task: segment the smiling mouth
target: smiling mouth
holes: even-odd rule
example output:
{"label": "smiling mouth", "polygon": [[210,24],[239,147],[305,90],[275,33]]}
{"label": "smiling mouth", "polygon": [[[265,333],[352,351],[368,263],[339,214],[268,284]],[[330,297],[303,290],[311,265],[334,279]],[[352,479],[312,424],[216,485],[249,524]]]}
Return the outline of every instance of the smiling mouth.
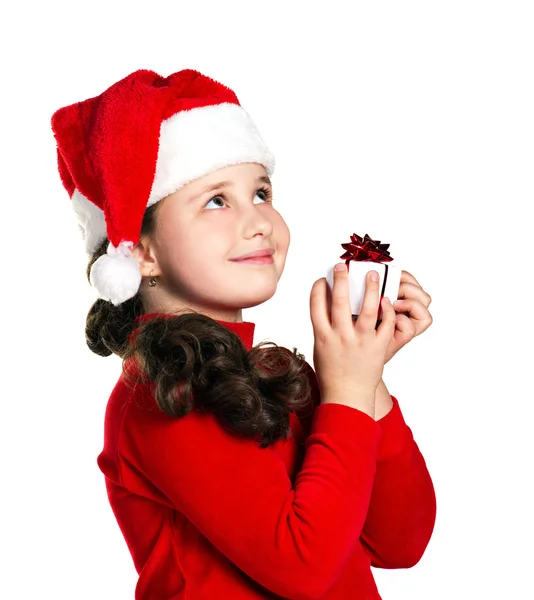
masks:
{"label": "smiling mouth", "polygon": [[260,257],[254,257],[245,259],[233,260],[232,262],[240,263],[245,264],[250,264],[265,265],[274,263],[273,256],[262,256]]}

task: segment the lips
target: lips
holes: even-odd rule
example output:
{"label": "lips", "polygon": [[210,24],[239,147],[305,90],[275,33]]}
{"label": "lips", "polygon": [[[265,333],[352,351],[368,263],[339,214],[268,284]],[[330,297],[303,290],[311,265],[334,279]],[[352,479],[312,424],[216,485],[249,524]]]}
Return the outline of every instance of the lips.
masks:
{"label": "lips", "polygon": [[263,258],[263,259],[271,257],[274,253],[274,248],[269,248],[267,249],[262,249],[251,252],[252,253],[245,254],[237,258],[230,260],[239,261],[253,259],[259,259]]}

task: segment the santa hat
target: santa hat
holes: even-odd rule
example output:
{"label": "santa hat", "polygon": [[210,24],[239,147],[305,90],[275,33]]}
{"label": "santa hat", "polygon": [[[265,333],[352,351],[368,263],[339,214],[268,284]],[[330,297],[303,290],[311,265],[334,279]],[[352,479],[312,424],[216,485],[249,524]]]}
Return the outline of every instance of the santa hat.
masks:
{"label": "santa hat", "polygon": [[225,166],[254,162],[264,166],[268,175],[272,175],[275,162],[248,113],[241,106],[233,90],[194,70],[183,70],[164,78],[151,70],[138,70],[114,84],[98,96],[61,108],[54,113],[51,122],[57,145],[58,169],[63,184],[69,194],[88,254],[93,253],[106,236],[110,241],[106,254],[100,257],[93,263],[90,273],[90,281],[101,297],[117,305],[137,294],[141,280],[140,266],[130,250],[139,242],[142,221],[146,209],[191,181]]}

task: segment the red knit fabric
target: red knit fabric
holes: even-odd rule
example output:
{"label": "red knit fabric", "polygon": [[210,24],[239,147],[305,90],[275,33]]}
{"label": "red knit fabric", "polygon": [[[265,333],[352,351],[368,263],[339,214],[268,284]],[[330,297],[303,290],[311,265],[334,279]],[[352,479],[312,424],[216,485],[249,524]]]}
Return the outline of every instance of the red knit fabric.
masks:
{"label": "red knit fabric", "polygon": [[[370,567],[410,568],[422,557],[435,525],[436,505],[434,489],[424,460],[394,396],[392,410],[377,422],[361,411],[341,404],[320,404],[316,376],[308,364],[315,409],[307,419],[291,414],[292,437],[263,450],[251,439],[238,437],[226,431],[212,414],[193,410],[184,418],[171,418],[159,410],[147,382],[131,390],[120,376],[107,404],[104,428],[104,447],[96,462],[105,476],[108,498],[139,575],[135,593],[136,600],[240,600],[289,598],[295,600],[380,600]],[[218,322],[237,332],[247,349],[251,348],[255,324]]]}

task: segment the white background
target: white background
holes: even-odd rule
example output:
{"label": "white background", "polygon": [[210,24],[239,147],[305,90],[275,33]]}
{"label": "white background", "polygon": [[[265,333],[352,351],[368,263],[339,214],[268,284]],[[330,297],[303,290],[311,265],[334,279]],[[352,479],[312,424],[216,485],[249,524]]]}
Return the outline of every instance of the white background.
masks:
{"label": "white background", "polygon": [[532,599],[533,477],[532,406],[532,227],[534,136],[534,23],[532,2],[449,0],[445,2],[164,2],[11,3],[2,16],[2,262],[3,417],[1,421],[2,499],[0,597],[11,600],[33,598],[131,600],[138,576],[111,510],[96,459],[103,446],[103,419],[107,399],[120,371],[120,359],[91,354],[84,341],[86,313],[96,297],[85,277],[86,258],[67,194],[59,179],[50,119],[55,109],[96,95],[137,68],[149,68],[165,76],[185,68],[194,68],[233,88],[277,158],[273,179],[275,199],[293,234],[286,267],[275,296],[264,305],[244,311],[244,319],[256,322],[255,344],[264,338],[300,350],[312,362],[313,337],[309,311],[309,288],[343,252],[341,245],[354,232],[387,242],[395,263],[413,274],[432,297],[433,325],[399,352],[385,368],[384,379],[391,393],[396,396],[427,462],[436,488],[438,512],[434,534],[421,561],[410,570],[373,570],[383,600],[423,600],[497,598]]}

